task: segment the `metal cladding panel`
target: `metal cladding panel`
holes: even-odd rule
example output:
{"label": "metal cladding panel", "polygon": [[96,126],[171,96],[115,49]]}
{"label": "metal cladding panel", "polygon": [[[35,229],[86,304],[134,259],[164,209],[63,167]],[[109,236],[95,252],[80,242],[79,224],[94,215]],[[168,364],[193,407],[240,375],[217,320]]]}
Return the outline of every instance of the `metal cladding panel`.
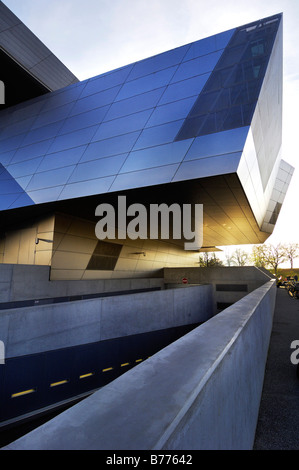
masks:
{"label": "metal cladding panel", "polygon": [[51,91],[67,86],[78,81],[74,74],[31,32],[29,28],[24,25],[1,1],[0,3],[0,48],[18,64],[47,88]]}
{"label": "metal cladding panel", "polygon": [[[67,87],[10,109],[0,114],[0,161],[12,178],[16,178],[22,189],[35,204],[135,188],[237,172],[238,167],[250,125],[238,117],[238,113],[247,104],[242,101],[244,94],[240,89],[241,102],[222,99],[235,92],[237,76],[242,75],[240,86],[249,91],[252,80],[256,86],[249,105],[256,105],[257,92],[264,76],[273,38],[279,17],[264,22],[260,31],[269,30],[269,38],[263,50],[263,40],[256,37],[260,22],[195,42]],[[206,133],[197,123],[203,119],[210,121],[215,116],[214,99],[210,87],[215,85],[228,69],[230,78],[223,97],[217,88],[217,100],[223,103],[221,128],[206,127]],[[16,194],[15,201],[7,200],[6,209],[24,205],[20,194]],[[235,119],[222,119],[226,112]],[[227,128],[223,122],[231,122]],[[242,54],[235,52],[241,48]]]}

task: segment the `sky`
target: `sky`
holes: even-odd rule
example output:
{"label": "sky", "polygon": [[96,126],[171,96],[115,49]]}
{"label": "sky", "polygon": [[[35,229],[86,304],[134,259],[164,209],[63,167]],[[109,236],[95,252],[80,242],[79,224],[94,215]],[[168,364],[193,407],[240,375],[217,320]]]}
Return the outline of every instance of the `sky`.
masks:
{"label": "sky", "polygon": [[297,141],[299,130],[298,112],[299,106],[299,0],[229,0],[61,0],[2,0],[79,79],[83,80],[188,43],[279,13],[283,13],[284,48],[283,91],[283,135],[282,158],[295,167],[294,175],[273,233],[266,242],[275,245],[282,243],[299,243],[299,217],[296,211],[299,197],[299,168],[296,164],[299,151]]}

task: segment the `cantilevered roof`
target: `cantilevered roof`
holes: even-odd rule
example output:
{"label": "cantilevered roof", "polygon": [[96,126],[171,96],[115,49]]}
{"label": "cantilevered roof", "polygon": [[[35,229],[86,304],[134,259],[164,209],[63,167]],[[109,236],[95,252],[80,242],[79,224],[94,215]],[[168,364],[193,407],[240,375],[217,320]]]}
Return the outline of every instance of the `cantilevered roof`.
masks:
{"label": "cantilevered roof", "polygon": [[[206,246],[216,244],[262,243],[273,228],[273,223],[264,226],[266,211],[270,221],[282,202],[292,171],[288,164],[281,168],[282,18],[279,14],[172,50],[72,85],[0,112],[0,210],[9,212],[18,208],[82,199],[99,195],[106,196],[150,187],[153,198],[157,187],[161,202],[165,202],[165,195],[171,193],[181,197],[177,184],[188,185],[193,195],[191,202],[204,203],[205,192],[209,193],[209,201],[206,205]],[[260,117],[270,109],[272,114],[265,120]],[[282,185],[284,189],[277,193],[273,189]],[[264,228],[267,234],[259,232]]]}
{"label": "cantilevered roof", "polygon": [[[2,1],[0,1],[0,61],[1,65],[0,78],[5,84],[5,102],[6,106],[10,106],[49,92],[62,88],[78,81],[74,74],[38,39],[28,27],[21,22],[19,18],[10,11]],[[4,108],[2,104],[0,108]]]}

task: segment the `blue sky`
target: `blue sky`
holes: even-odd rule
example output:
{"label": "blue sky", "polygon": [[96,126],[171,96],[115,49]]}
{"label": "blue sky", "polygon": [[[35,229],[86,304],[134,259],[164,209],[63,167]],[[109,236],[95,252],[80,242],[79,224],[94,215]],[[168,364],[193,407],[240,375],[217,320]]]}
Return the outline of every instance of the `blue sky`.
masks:
{"label": "blue sky", "polygon": [[[298,132],[299,88],[299,0],[272,0],[268,2],[259,0],[97,0],[2,0],[70,69],[81,80],[85,79],[130,63],[182,45],[280,12],[284,13],[284,99],[283,122],[283,158],[295,168],[299,151],[297,141]],[[281,242],[299,242],[299,219],[295,211],[299,194],[299,171],[295,169],[294,175],[273,235],[268,239],[269,243],[277,244]]]}

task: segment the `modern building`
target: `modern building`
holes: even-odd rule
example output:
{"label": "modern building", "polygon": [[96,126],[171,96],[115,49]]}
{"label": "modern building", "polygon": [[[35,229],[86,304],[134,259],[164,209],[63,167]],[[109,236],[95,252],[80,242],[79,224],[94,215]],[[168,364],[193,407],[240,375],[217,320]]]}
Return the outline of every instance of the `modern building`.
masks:
{"label": "modern building", "polygon": [[[4,4],[0,1],[0,49],[2,92],[0,111],[0,344],[5,346],[6,364],[0,367],[0,404],[0,428],[20,419],[97,390],[179,337],[203,323],[206,329],[190,346],[187,337],[183,342],[190,354],[200,349],[201,362],[195,357],[178,369],[185,375],[176,380],[177,364],[182,364],[179,347],[174,346],[173,389],[183,383],[190,384],[190,393],[198,389],[198,376],[208,377],[211,370],[216,371],[214,351],[226,351],[243,332],[254,355],[239,353],[249,365],[228,369],[246,371],[245,399],[257,409],[261,383],[273,308],[273,285],[270,274],[252,267],[223,269],[204,272],[198,268],[199,252],[216,251],[219,246],[263,243],[273,231],[294,169],[282,158],[282,13],[171,50],[83,81],[78,80]],[[215,309],[215,295],[222,308],[252,292],[253,296],[245,299],[239,311],[219,327]],[[190,210],[190,233],[195,236],[195,228],[200,226],[202,238],[190,251],[184,244],[193,238],[175,229],[183,220],[187,206]],[[186,410],[185,386],[173,400],[166,386],[169,404],[176,421],[180,415],[179,406]],[[152,368],[144,383],[155,384],[154,396],[164,379],[152,360]],[[160,209],[156,233],[151,232],[151,208]],[[238,415],[242,417],[243,401],[235,398],[236,389],[224,393],[242,408]],[[219,374],[221,394],[233,380]],[[109,234],[105,240],[98,236],[97,227],[100,220]],[[51,437],[72,439],[72,433],[56,430]],[[104,223],[100,217],[114,209],[115,218]],[[146,391],[140,389],[140,406],[148,405]],[[191,289],[173,289],[182,279]],[[134,218],[142,206],[147,218]],[[105,422],[97,427],[106,438]],[[259,320],[261,304],[267,320]],[[132,386],[129,378],[124,380],[127,391]],[[108,403],[112,396],[108,389],[104,402]],[[250,418],[250,440],[255,421]],[[214,340],[209,346],[203,339],[208,336]],[[245,329],[245,319],[255,327]],[[164,236],[166,221],[170,232]],[[114,429],[123,429],[117,422]]]}
{"label": "modern building", "polygon": [[[6,74],[3,78],[7,92],[6,102],[0,114],[1,222],[0,261],[4,263],[42,265],[50,266],[51,279],[91,279],[154,276],[164,267],[197,266],[199,253],[184,250],[184,239],[133,239],[119,232],[115,240],[100,241],[95,235],[95,225],[99,219],[95,214],[97,205],[108,203],[117,208],[118,196],[126,196],[127,206],[137,203],[149,208],[149,204],[203,204],[203,239],[201,251],[216,250],[216,246],[263,243],[273,231],[293,170],[282,158],[282,15],[276,15],[175,49],[81,82],[76,79],[2,3],[1,18],[4,24],[0,39]],[[15,100],[15,90],[21,90],[24,95]],[[10,81],[16,70],[17,78],[12,87]]]}

